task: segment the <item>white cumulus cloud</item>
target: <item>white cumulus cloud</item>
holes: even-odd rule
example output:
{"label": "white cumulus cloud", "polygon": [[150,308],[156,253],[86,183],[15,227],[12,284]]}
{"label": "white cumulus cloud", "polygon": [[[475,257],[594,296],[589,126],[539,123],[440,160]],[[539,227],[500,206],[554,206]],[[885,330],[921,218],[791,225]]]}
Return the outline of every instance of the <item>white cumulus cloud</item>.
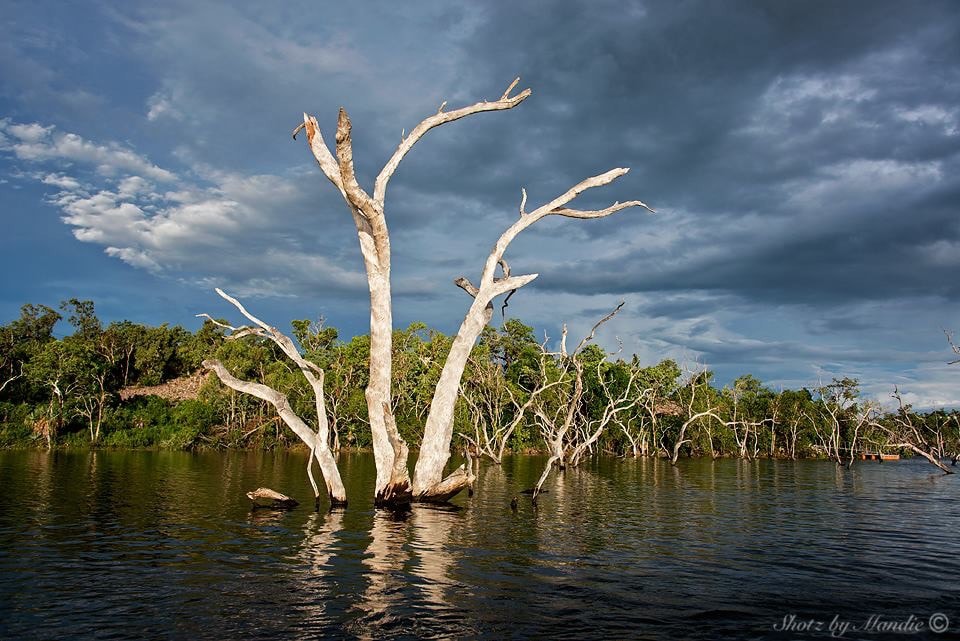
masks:
{"label": "white cumulus cloud", "polygon": [[[343,240],[324,233],[318,242],[328,238],[334,251],[326,252],[313,241],[321,231],[310,217],[317,214],[313,196],[294,178],[271,175],[249,175],[222,171],[198,165],[182,176],[151,163],[146,157],[112,142],[97,143],[40,123],[18,124],[0,120],[0,131],[11,141],[1,149],[41,171],[19,171],[18,177],[31,179],[58,189],[47,200],[58,208],[77,240],[102,246],[106,254],[138,269],[204,286],[213,283],[230,287],[238,294],[284,296],[309,291],[363,292],[366,283],[357,260],[346,265],[324,255],[337,254],[336,247]],[[70,174],[54,170],[63,165],[70,166]]]}

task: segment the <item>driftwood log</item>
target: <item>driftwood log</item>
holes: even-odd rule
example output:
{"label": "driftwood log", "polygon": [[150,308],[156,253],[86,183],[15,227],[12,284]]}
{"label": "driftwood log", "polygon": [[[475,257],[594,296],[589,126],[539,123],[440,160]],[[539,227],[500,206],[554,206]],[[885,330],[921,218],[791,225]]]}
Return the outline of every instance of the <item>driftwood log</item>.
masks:
{"label": "driftwood log", "polygon": [[292,498],[268,488],[261,487],[253,491],[247,492],[246,495],[253,503],[253,508],[267,508],[285,510],[294,508],[299,505],[298,501]]}

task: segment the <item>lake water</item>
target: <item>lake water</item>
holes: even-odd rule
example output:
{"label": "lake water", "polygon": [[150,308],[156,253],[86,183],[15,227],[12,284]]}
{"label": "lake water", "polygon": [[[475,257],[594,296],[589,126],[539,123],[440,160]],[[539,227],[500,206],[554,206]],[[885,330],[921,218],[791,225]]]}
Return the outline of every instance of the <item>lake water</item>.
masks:
{"label": "lake water", "polygon": [[[957,508],[958,480],[918,461],[861,464],[848,471],[826,462],[684,460],[675,468],[659,460],[597,460],[549,480],[537,509],[523,496],[515,513],[509,499],[533,484],[544,459],[512,456],[502,467],[483,466],[473,497],[459,496],[451,508],[414,507],[406,516],[377,511],[371,505],[373,470],[370,454],[342,454],[341,465],[351,504],[345,511],[316,513],[305,474],[306,453],[44,452],[0,452],[0,637],[18,639],[548,638],[827,639],[845,623],[843,638],[905,638],[902,628],[921,629],[909,638],[956,638],[960,628],[960,518]],[[244,491],[266,485],[302,500],[292,512],[251,511]],[[952,620],[945,636],[932,633],[942,624],[937,612]],[[903,627],[877,635],[884,624]]]}

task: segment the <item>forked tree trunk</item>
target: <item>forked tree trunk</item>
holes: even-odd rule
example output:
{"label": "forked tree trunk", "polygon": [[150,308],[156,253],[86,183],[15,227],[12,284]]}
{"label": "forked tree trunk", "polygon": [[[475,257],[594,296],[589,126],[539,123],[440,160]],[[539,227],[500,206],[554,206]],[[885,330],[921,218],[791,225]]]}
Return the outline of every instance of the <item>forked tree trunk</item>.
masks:
{"label": "forked tree trunk", "polygon": [[[435,114],[426,118],[406,136],[376,178],[372,196],[361,188],[354,174],[350,119],[341,108],[337,124],[335,157],[325,143],[316,119],[304,113],[304,123],[293,132],[305,129],[311,151],[322,171],[341,193],[350,210],[357,230],[370,292],[370,372],[366,398],[377,470],[375,498],[378,505],[402,504],[411,501],[444,501],[473,483],[473,475],[469,466],[463,466],[444,480],[443,471],[449,459],[453,430],[453,412],[467,359],[483,328],[491,318],[493,299],[521,287],[536,278],[536,274],[512,278],[502,256],[513,238],[528,226],[548,215],[559,215],[576,218],[600,218],[629,207],[647,207],[639,201],[619,202],[604,210],[586,211],[567,209],[566,205],[584,190],[609,183],[626,173],[627,169],[617,169],[584,181],[552,201],[530,213],[524,211],[526,196],[524,191],[519,220],[503,233],[486,261],[478,288],[461,278],[456,283],[475,298],[454,340],[437,385],[426,422],[420,453],[412,484],[406,471],[407,448],[393,424],[391,407],[392,325],[390,278],[390,241],[384,213],[386,188],[399,163],[422,136],[435,127],[477,113],[510,109],[524,101],[531,93],[529,88],[511,97],[518,77],[496,101],[484,101],[446,113],[444,102]],[[497,278],[494,273],[498,265],[503,266],[503,278]]]}

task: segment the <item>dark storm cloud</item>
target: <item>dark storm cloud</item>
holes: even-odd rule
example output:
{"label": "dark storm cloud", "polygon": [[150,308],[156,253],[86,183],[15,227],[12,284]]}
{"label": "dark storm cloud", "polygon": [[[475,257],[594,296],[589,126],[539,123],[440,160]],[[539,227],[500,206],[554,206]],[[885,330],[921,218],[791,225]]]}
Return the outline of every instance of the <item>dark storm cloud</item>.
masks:
{"label": "dark storm cloud", "polygon": [[[461,193],[481,187],[496,193],[510,193],[520,181],[559,188],[613,164],[630,164],[634,172],[597,200],[625,198],[640,190],[644,199],[668,210],[685,210],[702,229],[663,253],[580,261],[576,269],[546,269],[536,286],[574,292],[652,291],[667,289],[723,289],[754,299],[807,302],[854,297],[894,296],[923,290],[945,296],[956,295],[952,266],[924,262],[925,248],[940,240],[957,240],[955,158],[960,146],[955,105],[960,104],[960,55],[957,13],[946,4],[844,3],[803,4],[689,3],[554,5],[549,8],[496,4],[473,40],[473,56],[490,82],[519,68],[536,91],[533,100],[509,115],[517,133],[506,140],[476,126],[456,138],[456,145],[487,156],[499,150],[511,172],[464,168],[442,186]],[[624,231],[620,220],[578,228],[572,233],[614,237]],[[472,162],[441,139],[436,165]],[[797,200],[806,189],[812,199],[822,187],[831,200]],[[710,245],[726,247],[722,255],[697,256]],[[688,256],[664,270],[663,258]],[[871,198],[873,186],[884,198]],[[528,145],[540,153],[523,153]]]}

